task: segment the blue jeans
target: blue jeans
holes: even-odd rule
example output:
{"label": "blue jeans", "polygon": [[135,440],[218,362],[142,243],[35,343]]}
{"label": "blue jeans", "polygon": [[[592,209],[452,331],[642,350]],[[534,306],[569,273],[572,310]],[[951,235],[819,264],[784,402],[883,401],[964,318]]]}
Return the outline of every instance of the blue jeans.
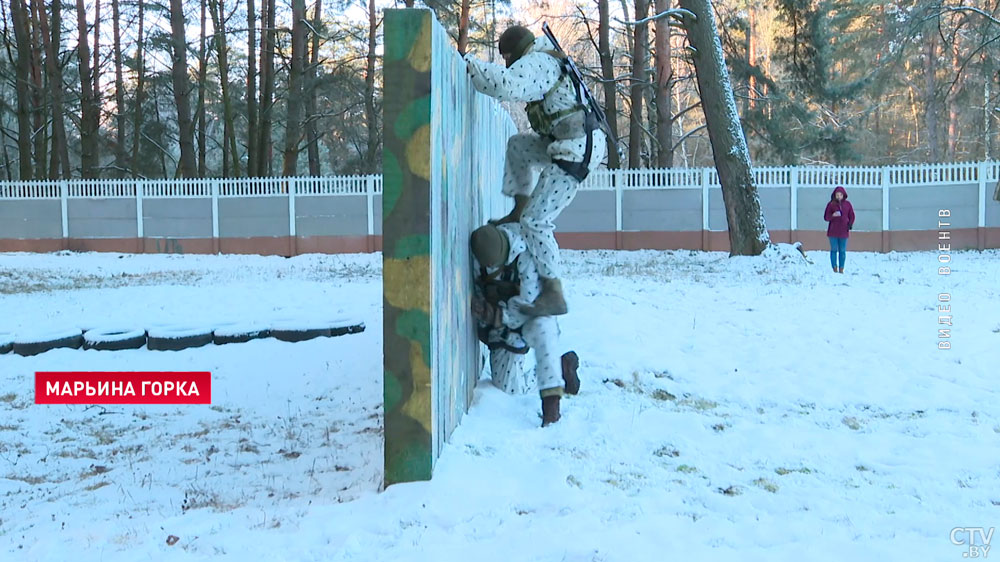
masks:
{"label": "blue jeans", "polygon": [[829,237],[831,247],[830,254],[831,264],[834,269],[838,269],[838,256],[839,258],[839,268],[843,268],[846,261],[846,254],[848,238]]}

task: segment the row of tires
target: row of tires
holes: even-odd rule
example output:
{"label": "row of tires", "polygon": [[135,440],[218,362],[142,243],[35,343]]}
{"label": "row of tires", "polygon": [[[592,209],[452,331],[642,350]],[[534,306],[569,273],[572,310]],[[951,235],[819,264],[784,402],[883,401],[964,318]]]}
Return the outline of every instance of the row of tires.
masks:
{"label": "row of tires", "polygon": [[150,350],[173,351],[204,346],[210,344],[220,345],[247,342],[251,340],[272,337],[285,342],[299,342],[321,337],[333,337],[363,332],[365,328],[364,322],[352,320],[335,320],[337,321],[308,323],[294,322],[280,323],[269,326],[257,326],[242,324],[230,324],[210,329],[173,325],[159,325],[147,329],[74,329],[21,336],[0,332],[0,355],[11,352],[24,356],[32,356],[57,348],[91,349],[109,351],[139,349],[145,346]]}

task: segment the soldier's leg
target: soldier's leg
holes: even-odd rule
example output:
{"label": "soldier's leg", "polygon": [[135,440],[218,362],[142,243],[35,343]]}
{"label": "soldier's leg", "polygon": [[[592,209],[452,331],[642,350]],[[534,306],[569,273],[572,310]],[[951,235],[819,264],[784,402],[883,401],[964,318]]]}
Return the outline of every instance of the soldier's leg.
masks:
{"label": "soldier's leg", "polygon": [[531,384],[524,369],[524,355],[513,353],[505,349],[490,350],[491,381],[494,385],[509,394],[525,394],[531,388]]}
{"label": "soldier's leg", "polygon": [[527,315],[544,316],[565,314],[568,310],[562,293],[559,249],[554,234],[556,218],[574,199],[580,183],[554,164],[544,167],[530,202],[521,217],[522,233],[529,252],[535,259],[542,282],[542,293],[535,301],[532,307],[526,307],[522,309]]}
{"label": "soldier's leg", "polygon": [[561,356],[558,350],[558,326],[555,318],[549,316],[535,318],[525,324],[522,333],[528,345],[534,349],[536,361],[535,375],[542,401],[543,427],[560,420],[559,402],[564,390],[561,368]]}
{"label": "soldier's leg", "polygon": [[496,222],[501,223],[518,221],[527,205],[533,192],[534,180],[539,167],[552,162],[546,150],[548,143],[535,133],[518,133],[509,138],[507,145],[502,190],[503,194],[514,198],[515,206],[510,214]]}

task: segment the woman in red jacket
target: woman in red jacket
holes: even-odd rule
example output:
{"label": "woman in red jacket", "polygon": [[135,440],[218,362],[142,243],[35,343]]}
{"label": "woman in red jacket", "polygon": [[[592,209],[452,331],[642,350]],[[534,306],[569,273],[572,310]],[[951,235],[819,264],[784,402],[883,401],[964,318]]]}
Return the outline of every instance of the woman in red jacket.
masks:
{"label": "woman in red jacket", "polygon": [[833,271],[843,273],[846,260],[847,241],[855,220],[855,216],[852,205],[847,199],[846,190],[841,186],[837,186],[831,195],[831,199],[825,208],[824,219],[829,223],[827,231],[831,246],[830,254]]}

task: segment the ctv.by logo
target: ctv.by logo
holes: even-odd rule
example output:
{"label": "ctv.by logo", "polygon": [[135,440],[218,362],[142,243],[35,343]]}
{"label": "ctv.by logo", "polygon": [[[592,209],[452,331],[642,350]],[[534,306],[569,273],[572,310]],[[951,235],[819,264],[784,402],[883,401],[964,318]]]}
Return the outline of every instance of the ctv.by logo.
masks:
{"label": "ctv.by logo", "polygon": [[995,528],[992,527],[987,530],[981,527],[972,528],[956,527],[951,530],[950,537],[951,543],[958,546],[967,546],[967,550],[962,553],[964,558],[987,558],[991,547],[990,544]]}

